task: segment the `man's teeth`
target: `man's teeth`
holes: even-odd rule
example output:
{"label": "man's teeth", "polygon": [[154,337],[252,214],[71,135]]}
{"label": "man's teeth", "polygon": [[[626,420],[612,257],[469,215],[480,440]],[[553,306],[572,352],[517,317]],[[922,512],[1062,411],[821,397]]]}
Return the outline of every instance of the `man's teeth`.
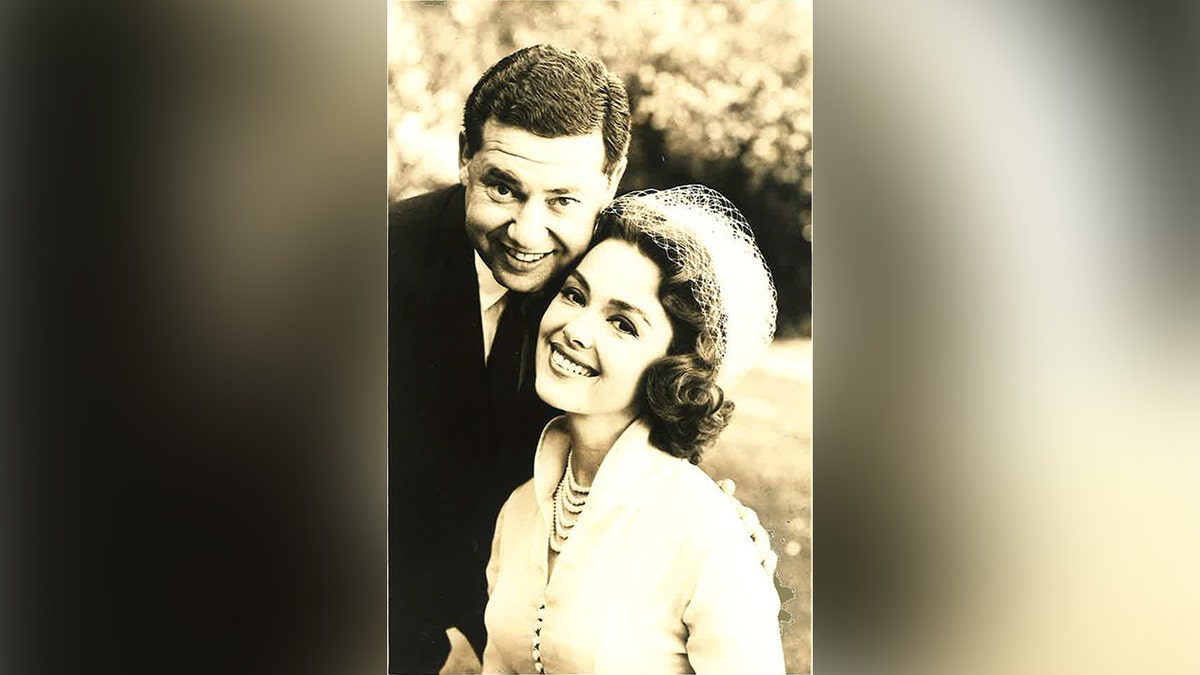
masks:
{"label": "man's teeth", "polygon": [[519,261],[527,263],[532,263],[540,260],[549,255],[549,252],[541,253],[523,253],[512,249],[508,249],[510,255]]}
{"label": "man's teeth", "polygon": [[560,352],[556,350],[552,350],[551,358],[556,365],[562,369],[570,373],[582,376],[593,376],[594,371],[587,367],[572,361]]}

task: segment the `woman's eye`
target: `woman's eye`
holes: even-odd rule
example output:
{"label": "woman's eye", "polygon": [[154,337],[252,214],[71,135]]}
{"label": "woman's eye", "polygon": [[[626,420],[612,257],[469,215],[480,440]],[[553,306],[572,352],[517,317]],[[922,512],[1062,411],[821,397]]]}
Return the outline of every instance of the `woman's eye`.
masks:
{"label": "woman's eye", "polygon": [[584,305],[584,298],[582,293],[578,289],[571,287],[564,287],[560,293],[560,294],[564,299],[573,304],[580,305]]}
{"label": "woman's eye", "polygon": [[624,317],[618,316],[611,319],[611,321],[618,331],[637,337],[637,330],[633,323]]}
{"label": "woman's eye", "polygon": [[550,201],[552,205],[559,208],[565,208],[573,205],[579,203],[579,200],[571,197],[558,197]]}

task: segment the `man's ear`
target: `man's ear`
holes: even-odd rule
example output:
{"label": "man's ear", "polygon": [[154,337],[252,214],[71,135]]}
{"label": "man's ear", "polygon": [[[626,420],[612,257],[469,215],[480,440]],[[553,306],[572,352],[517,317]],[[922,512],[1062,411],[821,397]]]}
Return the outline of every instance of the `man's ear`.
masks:
{"label": "man's ear", "polygon": [[469,177],[468,166],[471,156],[468,150],[468,144],[465,130],[461,130],[458,137],[459,153],[459,183],[466,185]]}
{"label": "man's ear", "polygon": [[616,191],[628,166],[628,161],[627,157],[622,157],[618,164],[617,164],[609,175],[607,187],[608,195],[608,201],[612,201],[615,196]]}

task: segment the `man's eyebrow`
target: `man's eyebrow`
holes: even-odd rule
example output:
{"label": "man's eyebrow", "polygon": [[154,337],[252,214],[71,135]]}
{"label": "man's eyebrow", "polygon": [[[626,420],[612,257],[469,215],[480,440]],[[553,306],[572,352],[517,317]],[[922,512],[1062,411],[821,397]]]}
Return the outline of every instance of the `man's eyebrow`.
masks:
{"label": "man's eyebrow", "polygon": [[501,179],[517,186],[521,186],[521,182],[516,176],[501,168],[492,166],[486,169],[483,177],[486,179]]}
{"label": "man's eyebrow", "polygon": [[555,188],[546,191],[552,194],[561,195],[573,194],[582,192],[582,189],[576,186],[571,185],[570,186]]}

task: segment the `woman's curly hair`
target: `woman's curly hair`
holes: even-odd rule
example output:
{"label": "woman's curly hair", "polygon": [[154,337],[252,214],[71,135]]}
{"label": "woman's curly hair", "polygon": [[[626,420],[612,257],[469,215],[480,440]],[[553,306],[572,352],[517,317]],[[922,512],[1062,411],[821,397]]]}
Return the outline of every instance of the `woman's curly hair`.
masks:
{"label": "woman's curly hair", "polygon": [[643,377],[644,409],[650,423],[649,442],[669,454],[698,464],[703,454],[729,423],[735,406],[715,380],[720,361],[720,336],[714,333],[720,328],[709,325],[693,291],[693,273],[671,259],[667,252],[648,235],[637,219],[663,217],[653,212],[621,213],[607,211],[601,213],[597,226],[597,241],[611,238],[630,243],[658,266],[662,276],[658,294],[661,303],[672,324],[674,335],[666,355],[650,365]]}

